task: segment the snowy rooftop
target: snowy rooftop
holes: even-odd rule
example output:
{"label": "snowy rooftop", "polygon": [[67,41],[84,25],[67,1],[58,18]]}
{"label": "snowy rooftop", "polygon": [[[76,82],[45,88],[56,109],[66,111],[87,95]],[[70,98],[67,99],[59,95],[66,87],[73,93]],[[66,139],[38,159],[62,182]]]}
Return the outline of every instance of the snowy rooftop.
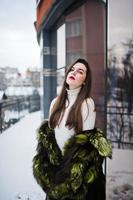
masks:
{"label": "snowy rooftop", "polygon": [[[18,199],[25,200],[45,200],[45,194],[37,184],[32,174],[32,159],[35,154],[36,147],[37,143],[36,138],[36,130],[39,126],[41,122],[41,116],[40,112],[37,112],[29,114],[7,130],[0,134],[0,159],[1,157],[0,166],[0,200],[14,200]],[[133,199],[133,158],[131,150],[119,150],[113,149],[113,160],[107,160],[107,200],[113,200],[111,199],[118,200],[118,199],[125,200],[129,200]]]}

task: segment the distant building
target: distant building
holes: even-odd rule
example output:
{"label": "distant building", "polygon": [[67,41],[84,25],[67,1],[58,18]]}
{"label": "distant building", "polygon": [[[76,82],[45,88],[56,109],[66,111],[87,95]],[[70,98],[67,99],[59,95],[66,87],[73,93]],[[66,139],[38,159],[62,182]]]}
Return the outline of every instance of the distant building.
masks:
{"label": "distant building", "polygon": [[6,73],[7,74],[14,74],[18,73],[18,68],[14,67],[7,66],[0,68],[0,71],[2,71]]}
{"label": "distant building", "polygon": [[40,87],[40,70],[38,69],[33,69],[35,68],[31,69],[28,69],[26,72],[26,77],[31,80],[32,86],[38,88]]}
{"label": "distant building", "polygon": [[7,66],[0,68],[0,72],[3,73],[5,78],[6,88],[9,86],[11,86],[16,78],[18,73],[19,73],[18,68],[8,67],[10,66]]}
{"label": "distant building", "polygon": [[3,71],[2,72],[0,67],[0,91],[4,91],[7,87],[6,79],[5,74]]}
{"label": "distant building", "polygon": [[6,94],[11,97],[12,96],[20,96],[25,95],[23,96],[32,95],[38,92],[39,95],[40,91],[40,70],[35,68],[29,68],[26,73],[20,73],[17,68],[7,67],[2,67],[4,68],[0,68],[0,90],[3,91],[1,92],[6,91]]}

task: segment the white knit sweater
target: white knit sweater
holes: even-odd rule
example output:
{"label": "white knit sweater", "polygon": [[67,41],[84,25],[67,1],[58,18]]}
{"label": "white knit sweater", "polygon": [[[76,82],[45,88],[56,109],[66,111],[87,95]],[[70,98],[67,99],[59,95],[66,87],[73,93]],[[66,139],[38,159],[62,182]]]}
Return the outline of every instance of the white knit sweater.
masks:
{"label": "white knit sweater", "polygon": [[[62,151],[65,143],[69,138],[75,134],[74,129],[68,129],[65,125],[67,118],[69,112],[71,107],[74,103],[81,88],[76,88],[78,89],[68,90],[67,90],[69,102],[69,106],[67,101],[66,105],[66,109],[64,115],[60,124],[60,125],[55,127],[55,136],[57,143]],[[93,129],[95,125],[95,121],[96,115],[94,102],[92,98],[88,98],[86,104],[86,101],[84,101],[81,108],[83,123],[83,130],[89,130]],[[51,103],[50,108],[50,112],[56,100],[56,97]]]}

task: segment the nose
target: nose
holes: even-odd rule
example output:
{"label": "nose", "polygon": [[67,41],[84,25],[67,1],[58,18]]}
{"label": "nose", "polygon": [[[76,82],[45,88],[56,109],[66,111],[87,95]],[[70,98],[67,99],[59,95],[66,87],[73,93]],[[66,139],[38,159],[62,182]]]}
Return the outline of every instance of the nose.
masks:
{"label": "nose", "polygon": [[77,73],[77,71],[75,70],[71,72],[73,73],[71,74],[76,75]]}

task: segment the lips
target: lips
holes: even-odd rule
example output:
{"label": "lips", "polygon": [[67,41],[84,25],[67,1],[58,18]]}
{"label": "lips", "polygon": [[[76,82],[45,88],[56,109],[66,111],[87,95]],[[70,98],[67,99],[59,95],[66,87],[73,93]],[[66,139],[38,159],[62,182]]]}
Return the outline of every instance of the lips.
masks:
{"label": "lips", "polygon": [[71,76],[69,76],[69,79],[74,80],[75,80],[75,77]]}

